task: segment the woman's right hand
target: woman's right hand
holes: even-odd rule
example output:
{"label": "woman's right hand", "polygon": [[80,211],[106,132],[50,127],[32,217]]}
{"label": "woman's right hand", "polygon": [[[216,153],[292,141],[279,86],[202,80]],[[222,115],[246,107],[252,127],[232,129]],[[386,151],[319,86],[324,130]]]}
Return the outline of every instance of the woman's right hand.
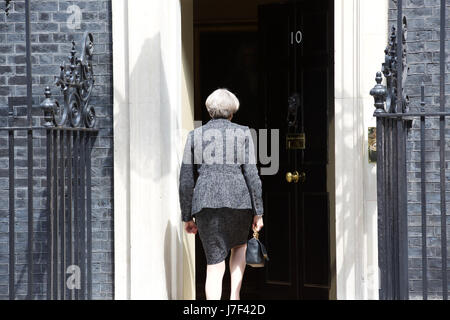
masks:
{"label": "woman's right hand", "polygon": [[198,230],[197,226],[194,221],[190,220],[192,221],[186,222],[185,223],[185,229],[187,233],[192,234],[196,234]]}
{"label": "woman's right hand", "polygon": [[253,221],[252,230],[257,231],[259,232],[262,228],[264,225],[263,221],[263,217],[259,215],[254,215]]}

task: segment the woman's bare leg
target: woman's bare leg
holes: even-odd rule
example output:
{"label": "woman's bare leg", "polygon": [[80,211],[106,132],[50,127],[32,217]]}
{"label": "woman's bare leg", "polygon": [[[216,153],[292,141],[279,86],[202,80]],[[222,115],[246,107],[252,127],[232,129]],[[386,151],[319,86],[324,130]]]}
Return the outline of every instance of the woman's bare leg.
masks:
{"label": "woman's bare leg", "polygon": [[220,262],[220,263],[212,265],[207,265],[207,274],[205,286],[206,300],[220,300],[222,293],[222,285],[223,277],[225,270],[225,261]]}
{"label": "woman's bare leg", "polygon": [[243,277],[246,265],[246,255],[247,243],[242,245],[238,246],[231,249],[231,254],[229,262],[230,269],[231,287],[230,300],[240,300],[240,291]]}

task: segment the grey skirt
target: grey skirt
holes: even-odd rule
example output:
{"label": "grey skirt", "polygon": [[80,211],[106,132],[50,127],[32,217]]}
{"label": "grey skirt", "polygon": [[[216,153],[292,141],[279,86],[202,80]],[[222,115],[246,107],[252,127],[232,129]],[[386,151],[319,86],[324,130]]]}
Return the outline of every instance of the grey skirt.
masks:
{"label": "grey skirt", "polygon": [[246,209],[241,209],[221,208],[217,209],[211,208],[205,208],[195,214],[195,221],[198,228],[198,232],[205,254],[208,265],[216,264],[224,261],[233,247],[247,243],[250,229],[253,219],[253,215],[252,210]]}

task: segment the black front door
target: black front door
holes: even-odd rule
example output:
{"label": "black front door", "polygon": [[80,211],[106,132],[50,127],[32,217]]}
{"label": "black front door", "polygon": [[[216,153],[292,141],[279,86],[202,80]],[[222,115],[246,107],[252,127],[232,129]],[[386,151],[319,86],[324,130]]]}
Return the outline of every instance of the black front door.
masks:
{"label": "black front door", "polygon": [[304,3],[299,2],[261,6],[259,11],[260,95],[260,104],[264,117],[260,123],[261,127],[280,130],[279,146],[280,164],[278,174],[269,176],[262,176],[263,182],[265,210],[265,228],[263,238],[267,246],[271,260],[267,265],[261,282],[263,286],[260,291],[266,298],[311,299],[328,299],[330,286],[330,253],[329,198],[327,187],[329,106],[329,100],[333,68],[329,39],[333,39],[330,26],[330,16],[332,12],[331,1],[315,2],[308,1]]}
{"label": "black front door", "polygon": [[[242,299],[328,299],[330,294],[331,273],[330,269],[330,208],[328,191],[334,189],[327,177],[334,173],[329,161],[329,127],[333,112],[333,0],[305,2],[300,1],[259,6],[258,32],[232,35],[219,33],[202,36],[200,58],[201,90],[202,102],[216,87],[226,87],[241,96],[241,108],[235,120],[239,123],[258,129],[279,130],[279,169],[275,175],[262,175],[265,213],[265,226],[259,237],[267,246],[270,259],[265,268],[260,269],[247,267],[241,292]],[[203,297],[205,264],[200,242],[197,242],[197,295]],[[248,64],[246,59],[235,59],[241,52],[258,53],[250,55],[258,60],[258,64]],[[224,299],[228,298],[228,273],[224,280]],[[253,92],[252,80],[254,73],[257,80],[257,92]],[[221,48],[233,51],[227,56]],[[217,52],[217,58],[211,58],[211,52]],[[230,61],[230,66],[225,68],[224,61]],[[274,146],[269,145],[269,150],[275,151]]]}

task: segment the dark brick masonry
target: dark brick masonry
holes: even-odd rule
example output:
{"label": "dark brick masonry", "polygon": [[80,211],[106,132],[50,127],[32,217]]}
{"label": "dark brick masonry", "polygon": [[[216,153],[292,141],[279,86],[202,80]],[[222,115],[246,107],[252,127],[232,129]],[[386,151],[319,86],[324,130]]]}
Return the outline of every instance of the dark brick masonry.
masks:
{"label": "dark brick masonry", "polygon": [[[425,87],[425,108],[429,111],[439,111],[439,96],[440,92],[439,83],[440,76],[439,72],[440,0],[405,0],[404,5],[404,14],[407,18],[408,25],[407,46],[408,53],[407,58],[410,69],[405,87],[406,93],[410,98],[410,111],[420,111],[420,85],[423,80]],[[439,150],[440,146],[439,135],[439,118],[434,118],[426,121],[426,173],[427,221],[428,299],[442,299],[441,246],[440,198],[439,171]],[[420,139],[419,120],[414,120],[413,127],[408,134],[407,153],[408,226],[409,288],[410,299],[422,299],[422,252],[421,213]],[[450,122],[447,117],[446,124],[446,182],[447,216],[450,209]],[[450,52],[449,7],[447,2],[446,62],[446,111],[449,111],[450,101],[450,91],[449,78],[450,66],[448,57]],[[389,21],[389,27],[396,24],[397,13],[396,5],[390,0]],[[447,240],[450,238],[449,217],[447,217]]]}
{"label": "dark brick masonry", "polygon": [[[54,76],[58,75],[60,62],[68,60],[72,39],[76,41],[78,54],[81,48],[81,39],[85,30],[93,33],[96,46],[93,63],[96,77],[96,84],[91,102],[95,107],[98,119],[97,126],[100,130],[92,155],[93,257],[93,299],[113,299],[113,191],[112,66],[111,6],[110,0],[52,1],[32,0],[31,7],[33,103],[33,124],[39,126],[43,113],[38,107],[44,97],[43,90],[49,84],[56,98],[60,91],[52,84]],[[14,0],[8,18],[3,10],[4,2],[0,3],[0,126],[7,126],[8,104],[8,97],[26,97],[25,15],[24,10],[24,0]],[[36,283],[34,287],[34,299],[44,299],[46,295],[46,261],[47,257],[46,238],[45,194],[46,172],[45,140],[39,133],[35,133],[33,141],[34,149],[34,230],[34,277]],[[15,158],[16,162],[16,261],[16,271],[17,299],[25,298],[27,285],[26,266],[27,230],[27,202],[26,137],[21,133],[16,138]],[[8,299],[8,191],[8,142],[6,132],[1,132],[0,137],[0,299]],[[80,29],[71,29],[67,21],[72,22],[73,12],[67,12],[69,6],[77,6],[81,11]],[[14,125],[26,125],[26,107],[17,106],[15,110],[17,115]]]}

